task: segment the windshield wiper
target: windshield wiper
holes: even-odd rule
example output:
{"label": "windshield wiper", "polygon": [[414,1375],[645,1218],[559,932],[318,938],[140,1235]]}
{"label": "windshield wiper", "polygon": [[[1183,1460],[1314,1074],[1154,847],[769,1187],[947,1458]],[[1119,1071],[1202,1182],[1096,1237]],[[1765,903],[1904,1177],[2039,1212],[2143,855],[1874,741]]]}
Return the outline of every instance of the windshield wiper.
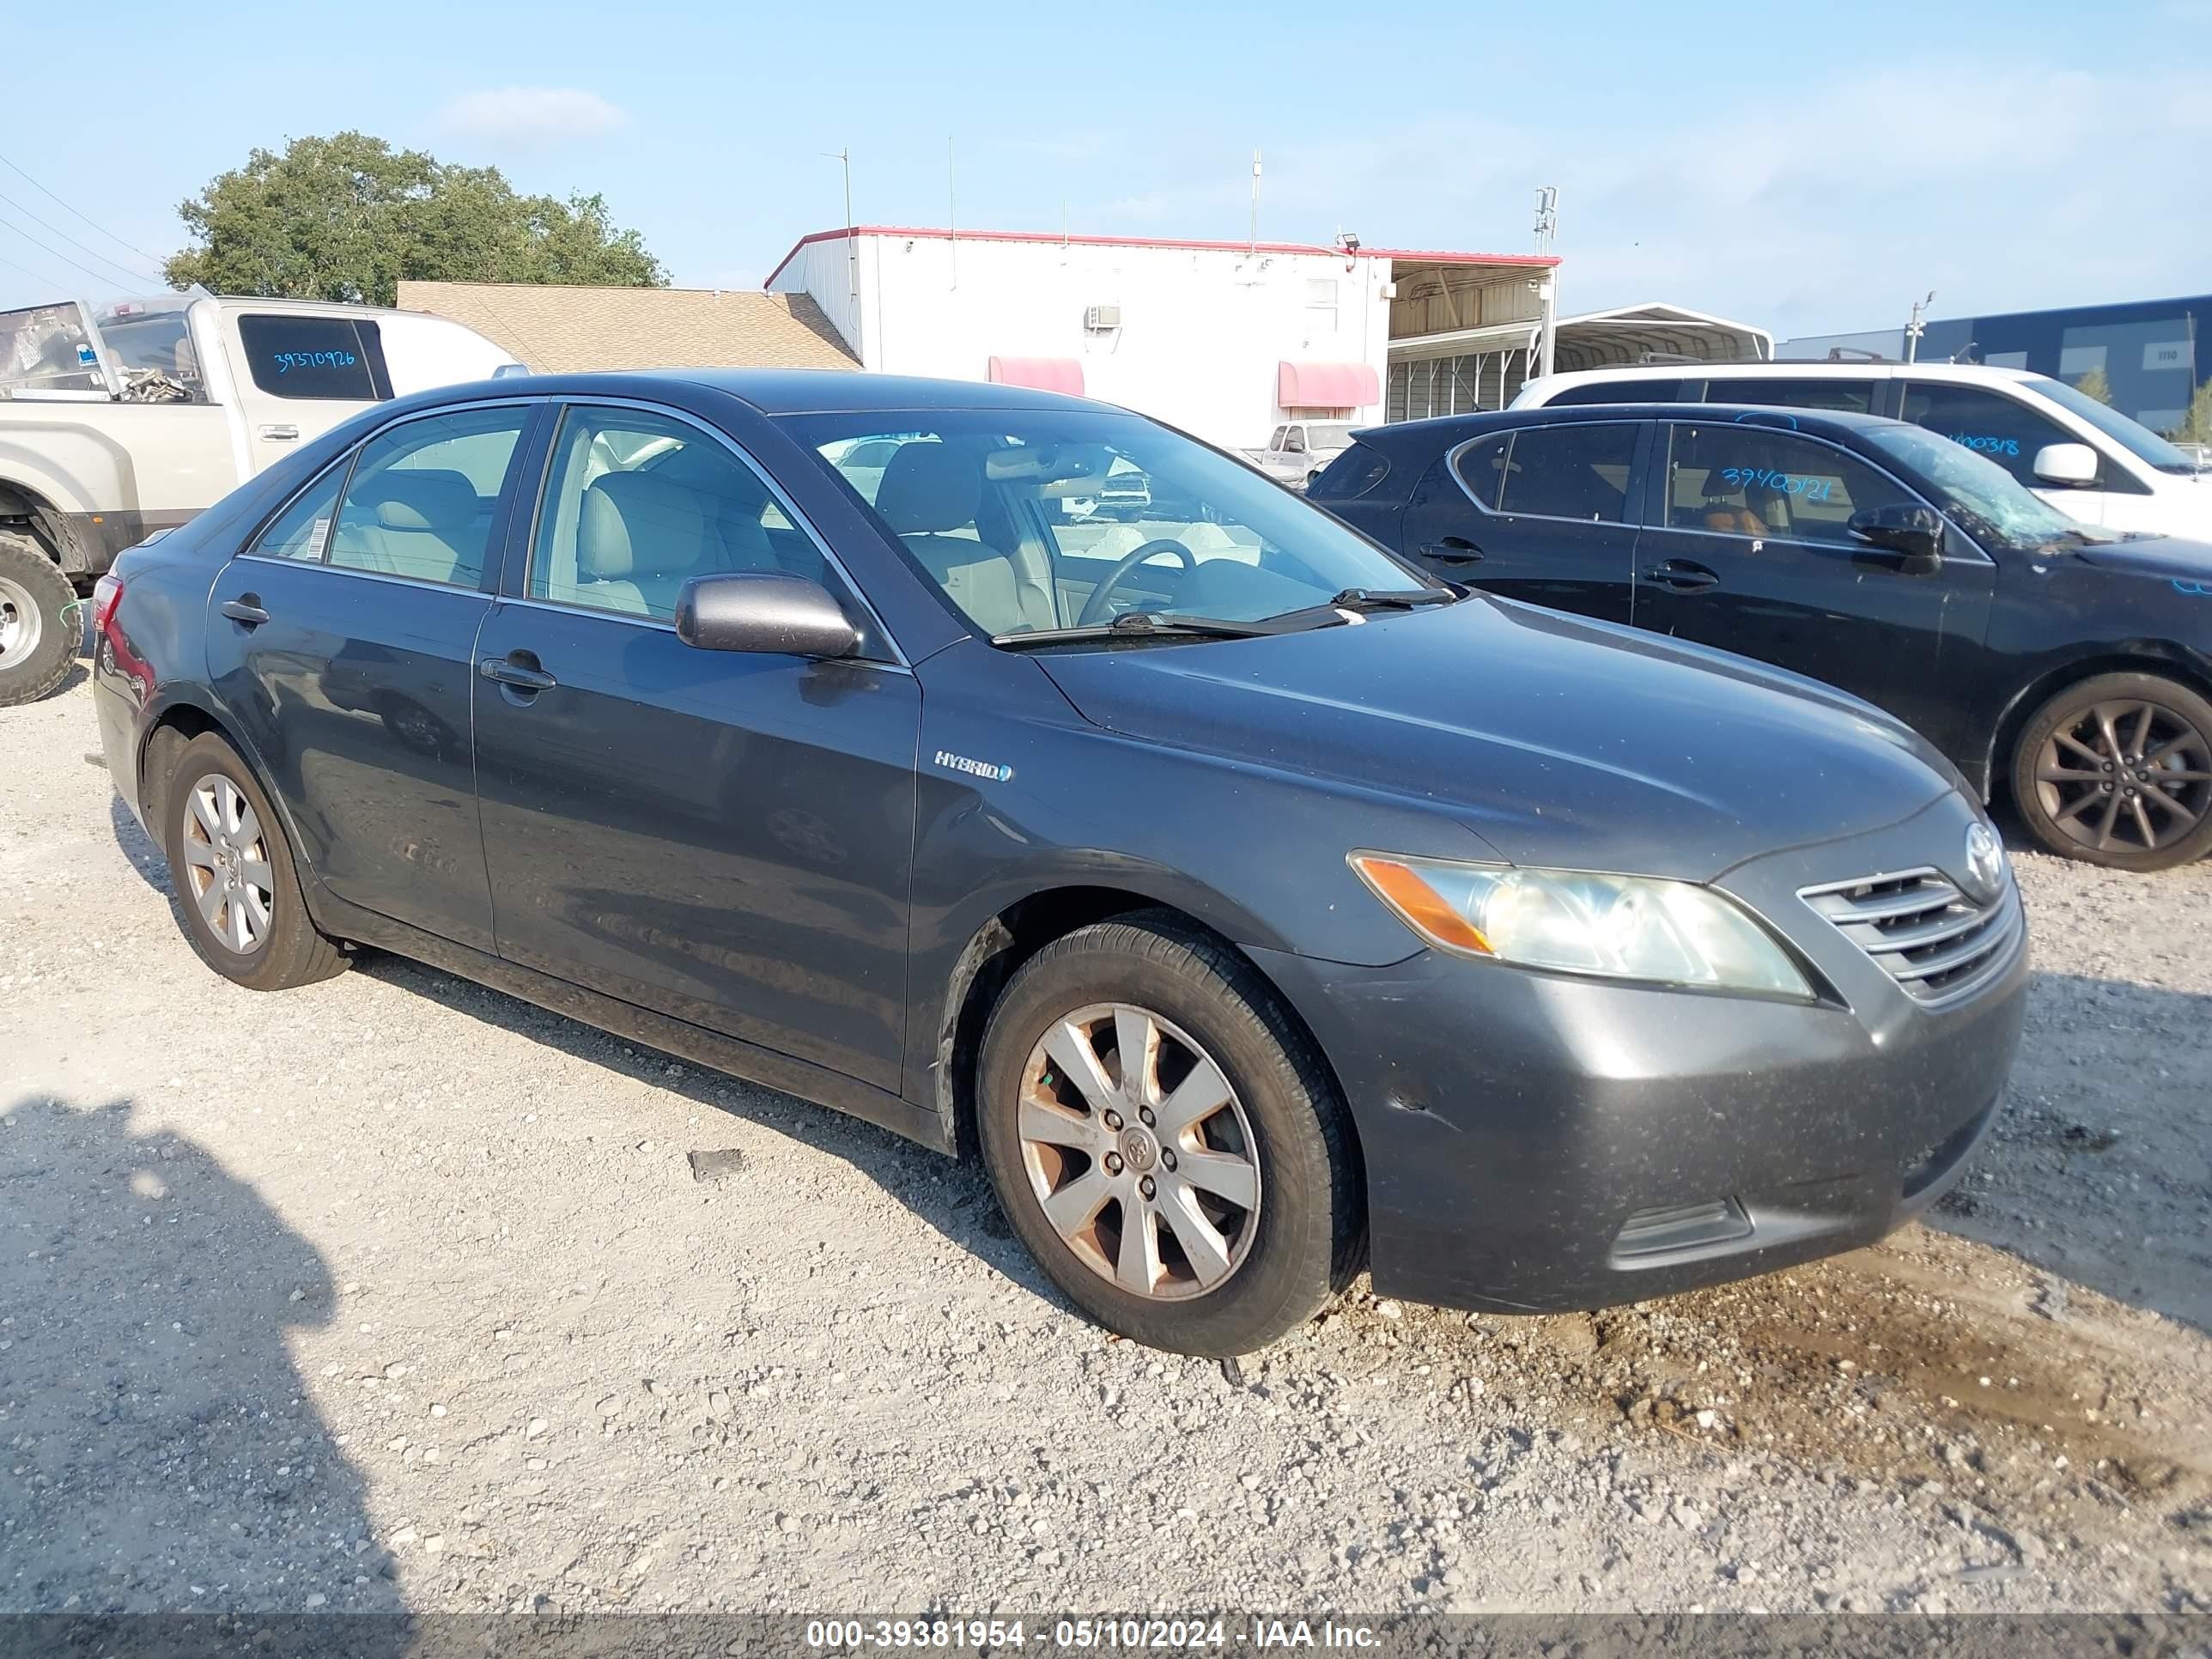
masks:
{"label": "windshield wiper", "polygon": [[1458,597],[1452,590],[1440,586],[1400,590],[1371,590],[1353,586],[1341,591],[1328,602],[1326,608],[1364,612],[1374,611],[1416,608],[1426,605],[1449,602]]}
{"label": "windshield wiper", "polygon": [[1297,625],[1284,626],[1282,618],[1251,622],[1145,611],[1126,611],[1105,623],[995,635],[992,643],[1001,647],[1016,647],[1083,640],[1126,638],[1232,638],[1261,637],[1297,630]]}

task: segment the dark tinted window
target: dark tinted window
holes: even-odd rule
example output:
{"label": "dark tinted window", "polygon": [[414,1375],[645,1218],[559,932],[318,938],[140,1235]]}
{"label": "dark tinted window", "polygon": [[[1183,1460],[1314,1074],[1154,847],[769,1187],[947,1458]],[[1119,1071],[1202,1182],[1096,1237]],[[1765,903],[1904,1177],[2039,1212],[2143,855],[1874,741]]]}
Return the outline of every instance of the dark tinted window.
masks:
{"label": "dark tinted window", "polygon": [[242,315],[237,320],[252,382],[263,392],[280,398],[315,400],[374,401],[391,395],[376,323],[347,317]]}
{"label": "dark tinted window", "polygon": [[2076,441],[2071,435],[2021,402],[2001,394],[1970,386],[1916,381],[1906,385],[1902,418],[1933,430],[2003,467],[2022,483],[2034,486],[2033,461],[2038,450],[2048,444]]}
{"label": "dark tinted window", "polygon": [[1913,502],[1916,498],[1872,466],[1825,443],[1769,427],[1733,424],[1674,426],[1668,477],[1668,525],[1673,528],[1779,539],[1856,544],[1847,526],[1851,514],[1869,507]]}
{"label": "dark tinted window", "polygon": [[1309,497],[1317,500],[1346,500],[1364,495],[1378,485],[1389,471],[1389,459],[1362,443],[1355,443],[1327,465],[1308,488]]}
{"label": "dark tinted window", "polygon": [[1607,404],[1678,401],[1686,381],[1678,378],[1605,380],[1571,386],[1549,399],[1547,406],[1603,404]]}
{"label": "dark tinted window", "polygon": [[1632,421],[1598,424],[1537,427],[1519,430],[1513,435],[1498,510],[1506,513],[1600,522],[1625,521],[1626,490],[1638,429]]}
{"label": "dark tinted window", "polygon": [[1762,377],[1710,381],[1705,398],[1709,403],[1778,406],[1860,413],[1871,413],[1875,380],[1833,378],[1785,379]]}
{"label": "dark tinted window", "polygon": [[1510,431],[1471,445],[1461,452],[1453,463],[1464,486],[1480,505],[1495,510],[1504,478],[1506,455],[1515,435]]}
{"label": "dark tinted window", "polygon": [[467,409],[403,422],[364,444],[337,514],[327,560],[331,565],[466,587],[480,586],[496,507],[522,428],[531,411],[521,405]]}

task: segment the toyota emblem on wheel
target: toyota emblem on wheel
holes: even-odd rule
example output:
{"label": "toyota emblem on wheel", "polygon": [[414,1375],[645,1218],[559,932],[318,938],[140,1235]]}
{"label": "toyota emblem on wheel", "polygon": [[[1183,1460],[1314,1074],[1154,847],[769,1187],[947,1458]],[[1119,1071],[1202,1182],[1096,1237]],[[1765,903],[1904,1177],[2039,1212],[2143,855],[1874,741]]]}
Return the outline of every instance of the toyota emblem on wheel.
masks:
{"label": "toyota emblem on wheel", "polygon": [[1970,826],[1966,836],[1966,874],[1968,885],[1974,896],[1986,902],[1996,898],[2002,890],[2004,878],[2004,854],[1996,835],[1985,824],[1978,821]]}

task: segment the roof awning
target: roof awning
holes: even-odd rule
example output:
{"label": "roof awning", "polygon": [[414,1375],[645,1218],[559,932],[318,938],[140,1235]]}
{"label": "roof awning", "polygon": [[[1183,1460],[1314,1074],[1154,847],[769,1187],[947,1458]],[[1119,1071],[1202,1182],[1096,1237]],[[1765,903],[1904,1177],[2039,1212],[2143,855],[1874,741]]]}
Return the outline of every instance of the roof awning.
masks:
{"label": "roof awning", "polygon": [[988,360],[988,378],[991,382],[1080,396],[1085,392],[1085,380],[1082,365],[1079,359],[992,356]]}
{"label": "roof awning", "polygon": [[1379,378],[1372,365],[1360,362],[1299,362],[1283,361],[1279,365],[1277,402],[1285,409],[1312,408],[1355,408],[1377,404],[1381,398]]}

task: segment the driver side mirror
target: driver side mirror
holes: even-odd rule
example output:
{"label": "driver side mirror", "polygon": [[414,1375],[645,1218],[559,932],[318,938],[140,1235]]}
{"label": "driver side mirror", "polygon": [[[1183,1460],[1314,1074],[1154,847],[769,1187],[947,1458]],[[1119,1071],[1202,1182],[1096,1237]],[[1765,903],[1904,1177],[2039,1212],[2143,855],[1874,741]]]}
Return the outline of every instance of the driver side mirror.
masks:
{"label": "driver side mirror", "polygon": [[1847,527],[1856,538],[1873,547],[1904,555],[1901,568],[1913,574],[1932,574],[1942,563],[1944,525],[1941,515],[1934,508],[1920,504],[1893,504],[1863,510],[1850,516]]}
{"label": "driver side mirror", "polygon": [[2037,452],[2032,468],[2039,483],[2064,487],[2084,487],[2094,485],[2099,477],[2099,459],[2095,450],[2087,444],[2069,441],[2045,445]]}
{"label": "driver side mirror", "polygon": [[832,659],[851,658],[860,648],[860,635],[835,597],[820,584],[798,575],[779,573],[736,573],[696,577],[684,583],[678,599],[674,618],[677,635],[687,644],[702,649]]}

